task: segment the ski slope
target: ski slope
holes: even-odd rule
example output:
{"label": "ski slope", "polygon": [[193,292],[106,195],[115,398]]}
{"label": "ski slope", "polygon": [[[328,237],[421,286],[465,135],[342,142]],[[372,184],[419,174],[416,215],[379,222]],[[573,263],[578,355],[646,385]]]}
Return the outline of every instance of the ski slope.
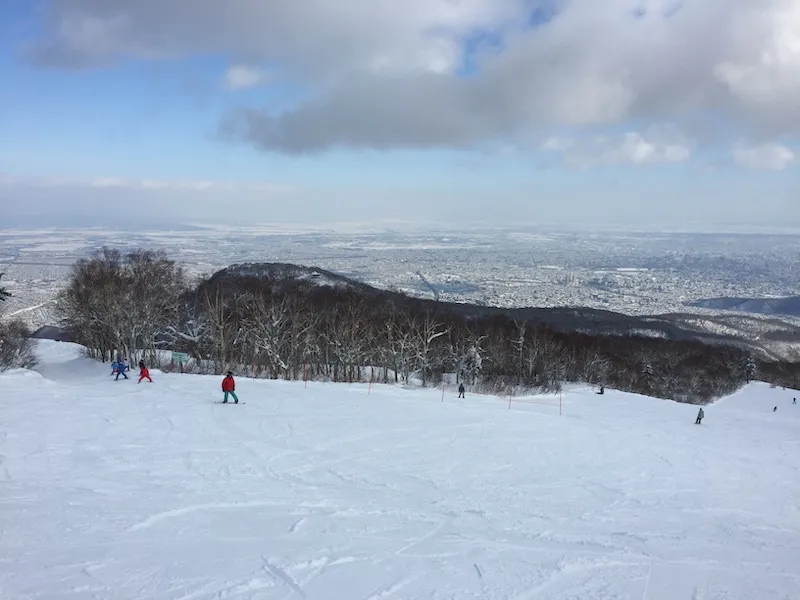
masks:
{"label": "ski slope", "polygon": [[458,401],[454,391],[426,390],[357,385],[236,380],[241,405],[221,405],[220,378],[152,372],[154,384],[112,380],[109,367],[80,358],[77,345],[41,341],[39,372],[13,371],[0,376],[0,599],[158,599],[391,600],[395,599],[568,600],[617,599],[652,600],[783,600],[800,598],[800,405],[791,405],[792,392],[756,383],[708,408],[704,425],[694,426],[696,407],[611,391],[600,397],[588,389],[568,389],[560,417],[557,397],[515,403],[474,395]]}

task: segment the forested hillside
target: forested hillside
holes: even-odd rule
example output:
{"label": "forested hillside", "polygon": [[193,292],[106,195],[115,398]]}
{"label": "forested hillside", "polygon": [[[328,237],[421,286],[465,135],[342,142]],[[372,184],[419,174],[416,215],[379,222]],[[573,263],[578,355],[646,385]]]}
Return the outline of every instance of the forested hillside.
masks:
{"label": "forested hillside", "polygon": [[419,382],[424,386],[439,384],[444,373],[452,373],[475,390],[505,394],[533,390],[557,390],[564,382],[582,382],[693,403],[703,403],[733,391],[747,381],[759,377],[780,385],[800,385],[800,366],[790,363],[763,362],[721,336],[709,341],[668,324],[608,312],[579,309],[506,309],[422,300],[371,287],[320,269],[281,264],[236,265],[190,285],[181,268],[163,254],[139,250],[126,256],[106,248],[91,259],[80,260],[59,303],[67,328],[98,358],[107,359],[119,351],[132,358],[141,350],[149,361],[156,361],[159,349],[186,352],[193,358],[191,367],[197,371],[220,373],[229,369],[255,377],[349,381],[371,378],[384,382]]}

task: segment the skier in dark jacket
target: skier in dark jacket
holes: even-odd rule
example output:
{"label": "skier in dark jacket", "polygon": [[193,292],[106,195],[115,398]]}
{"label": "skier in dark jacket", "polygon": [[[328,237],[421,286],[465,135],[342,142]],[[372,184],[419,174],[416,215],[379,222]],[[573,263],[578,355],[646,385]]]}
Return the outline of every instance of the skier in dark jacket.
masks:
{"label": "skier in dark jacket", "polygon": [[458,391],[459,392],[458,397],[461,398],[465,398],[465,388],[462,381],[462,383],[459,384]]}
{"label": "skier in dark jacket", "polygon": [[230,371],[228,371],[226,376],[222,382],[222,391],[224,392],[224,396],[223,403],[227,403],[229,394],[233,397],[235,403],[238,403],[238,398],[235,392],[235,381],[233,377],[233,373]]}
{"label": "skier in dark jacket", "polygon": [[701,424],[701,422],[704,417],[704,412],[702,408],[700,408],[697,416],[695,424]]}

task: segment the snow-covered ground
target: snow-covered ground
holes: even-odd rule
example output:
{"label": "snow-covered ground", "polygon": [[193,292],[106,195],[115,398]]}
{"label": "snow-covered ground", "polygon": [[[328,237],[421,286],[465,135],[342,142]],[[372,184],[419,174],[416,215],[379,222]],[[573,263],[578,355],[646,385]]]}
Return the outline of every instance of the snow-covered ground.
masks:
{"label": "snow-covered ground", "polygon": [[219,378],[153,373],[154,384],[111,380],[108,367],[80,358],[74,345],[40,341],[43,363],[38,372],[16,371],[0,375],[0,597],[11,599],[301,599],[381,600],[402,599],[564,600],[619,599],[652,600],[727,599],[800,599],[800,406],[791,404],[792,392],[757,383],[707,409],[704,425],[694,426],[695,407],[610,391],[601,397],[588,389],[568,389],[560,417],[557,396],[512,403],[470,395],[463,401],[437,390],[410,390],[388,386],[295,383],[238,379],[239,405],[220,405]]}

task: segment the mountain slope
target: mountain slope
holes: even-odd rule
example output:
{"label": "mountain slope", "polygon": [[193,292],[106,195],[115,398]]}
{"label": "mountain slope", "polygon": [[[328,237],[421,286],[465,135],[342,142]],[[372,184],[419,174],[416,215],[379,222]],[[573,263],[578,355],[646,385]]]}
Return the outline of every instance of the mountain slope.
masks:
{"label": "mountain slope", "polygon": [[217,377],[153,374],[155,384],[111,380],[108,367],[82,358],[76,345],[42,341],[39,373],[17,371],[0,375],[0,449],[4,478],[0,587],[8,598],[58,597],[162,600],[228,598],[291,599],[546,599],[602,598],[683,600],[688,597],[768,600],[792,597],[798,588],[796,561],[800,553],[800,462],[796,436],[800,407],[791,405],[791,392],[756,383],[708,408],[703,426],[692,425],[697,408],[609,390],[602,397],[584,388],[566,390],[560,417],[558,397],[531,397],[511,403],[471,395],[458,401],[453,391],[339,385],[238,379],[237,392],[246,404],[222,406]]}
{"label": "mountain slope", "polygon": [[330,289],[345,289],[375,300],[399,307],[414,307],[431,311],[455,314],[471,319],[488,319],[498,316],[545,325],[562,332],[580,332],[592,335],[634,335],[675,340],[690,340],[713,344],[729,344],[745,348],[765,360],[800,360],[800,327],[776,318],[741,315],[714,315],[681,313],[646,316],[633,316],[611,311],[583,307],[529,308],[507,308],[439,301],[407,296],[398,292],[380,289],[323,269],[280,263],[249,263],[240,265],[233,265],[214,274],[208,281],[208,286],[223,281],[227,289],[246,288],[249,279],[269,282],[275,290],[289,291],[295,290],[301,293],[323,294]]}

